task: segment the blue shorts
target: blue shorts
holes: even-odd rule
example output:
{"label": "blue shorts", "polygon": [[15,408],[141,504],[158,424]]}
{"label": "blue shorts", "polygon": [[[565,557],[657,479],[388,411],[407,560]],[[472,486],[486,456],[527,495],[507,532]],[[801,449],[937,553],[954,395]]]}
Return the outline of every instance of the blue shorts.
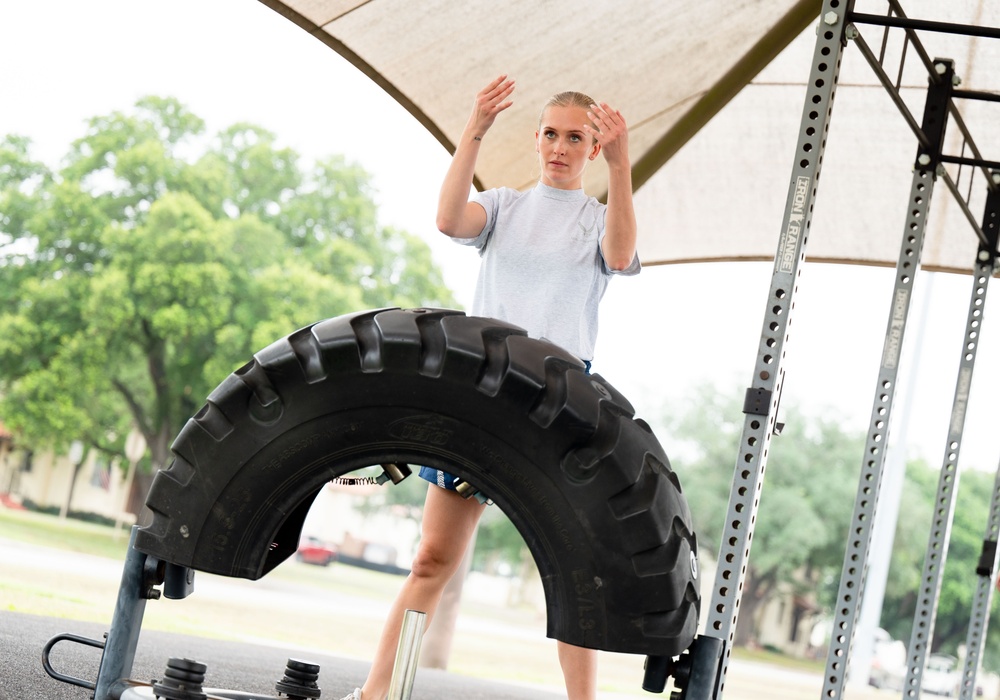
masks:
{"label": "blue shorts", "polygon": [[[425,466],[420,466],[419,477],[439,487],[452,491],[457,491],[457,486],[462,480],[444,471]],[[477,490],[473,496],[481,503],[491,504],[489,497]],[[591,361],[586,360],[582,360],[585,366],[585,372],[588,376],[591,372]]]}

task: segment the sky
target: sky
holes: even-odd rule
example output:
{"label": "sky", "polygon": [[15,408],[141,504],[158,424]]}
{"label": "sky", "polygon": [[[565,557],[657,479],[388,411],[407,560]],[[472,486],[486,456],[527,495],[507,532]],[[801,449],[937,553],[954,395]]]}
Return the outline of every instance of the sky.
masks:
{"label": "sky", "polygon": [[[291,147],[309,160],[341,153],[372,173],[382,222],[403,228],[427,241],[459,303],[470,307],[478,259],[475,252],[449,242],[433,228],[437,192],[450,155],[406,112],[333,51],[263,5],[251,0],[92,0],[54,0],[44,3],[0,3],[0,64],[5,67],[0,84],[0,135],[16,133],[33,139],[35,155],[54,167],[84,130],[86,118],[128,108],[146,94],[176,97],[205,121],[211,134],[238,121],[251,121],[276,133],[280,145]],[[655,429],[664,410],[678,410],[700,390],[738,394],[750,385],[771,276],[770,263],[704,263],[647,267],[639,277],[614,280],[603,302],[595,370],[623,392]],[[787,351],[783,405],[796,405],[808,414],[838,418],[848,432],[863,433],[868,427],[889,309],[893,270],[805,263],[801,277]],[[912,321],[907,334],[889,447],[905,439],[906,455],[923,458],[936,470],[943,460],[972,282],[969,276],[923,273],[915,284]],[[987,320],[982,331],[962,450],[962,467],[995,471],[1000,449],[993,437],[998,409],[998,337]],[[656,429],[669,455],[672,447],[663,431]],[[929,330],[920,332],[921,312]],[[922,301],[932,287],[931,303]]]}

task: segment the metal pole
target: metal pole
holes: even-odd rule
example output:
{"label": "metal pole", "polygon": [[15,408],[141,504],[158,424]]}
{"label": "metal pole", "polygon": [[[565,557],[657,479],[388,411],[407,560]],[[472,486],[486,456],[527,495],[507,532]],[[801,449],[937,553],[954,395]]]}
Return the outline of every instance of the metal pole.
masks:
{"label": "metal pole", "polygon": [[1000,466],[998,466],[994,484],[989,518],[979,565],[977,569],[978,581],[966,643],[966,652],[960,689],[960,700],[973,700],[976,696],[976,688],[975,679],[980,669],[989,620],[989,614],[995,589],[994,578],[998,561],[998,550],[997,543],[1000,538]]}
{"label": "metal pole", "polygon": [[947,442],[936,493],[933,521],[926,551],[910,642],[908,649],[908,662],[904,690],[904,697],[920,697],[922,677],[933,636],[943,574],[948,552],[960,474],[959,458],[971,385],[989,282],[996,258],[997,220],[1000,196],[992,192],[987,197],[983,228],[991,232],[990,247],[980,246],[974,268],[973,285],[948,431]]}
{"label": "metal pole", "polygon": [[[989,614],[994,593],[994,577],[998,562],[997,544],[1000,539],[1000,466],[998,468],[991,499],[990,511],[980,559],[976,571],[978,578],[966,643],[966,656],[964,661],[960,696],[961,700],[972,700],[975,696],[975,680],[980,668],[989,620]],[[983,229],[987,235],[987,244],[979,248],[975,274],[973,296],[982,298],[984,304],[988,283],[997,265],[997,244],[1000,237],[1000,194],[995,186],[988,191],[983,220]],[[971,337],[967,336],[966,343],[974,345],[981,331],[982,307],[980,305]],[[1000,184],[1000,173],[990,173],[991,185]]]}
{"label": "metal pole", "polygon": [[146,601],[153,593],[148,590],[149,573],[146,569],[147,555],[133,548],[138,527],[133,526],[110,630],[107,635],[98,675],[94,697],[97,700],[109,700],[120,695],[122,679],[126,679],[131,673],[142,624]]}
{"label": "metal pole", "polygon": [[834,612],[834,621],[821,697],[828,700],[842,697],[853,645],[860,603],[864,597],[868,565],[885,466],[886,449],[897,382],[898,366],[912,297],[913,283],[919,264],[933,187],[940,163],[941,146],[947,125],[947,106],[953,84],[953,63],[941,59],[933,65],[935,74],[930,80],[920,132],[924,135],[919,144],[907,207],[907,216],[896,269],[896,276],[883,350],[853,515],[849,528],[844,560]]}
{"label": "metal pole", "polygon": [[902,396],[902,419],[893,425],[896,434],[887,451],[882,475],[878,505],[875,513],[863,596],[850,661],[848,683],[867,686],[870,680],[874,650],[875,632],[879,628],[905,477],[908,434],[915,394],[923,340],[926,329],[934,279],[933,273],[927,276],[921,315],[906,384],[908,395]]}
{"label": "metal pole", "polygon": [[912,297],[913,281],[918,266],[934,179],[929,172],[917,170],[913,175],[910,197],[907,204],[910,213],[907,218],[900,252],[880,368],[878,375],[853,516],[849,528],[844,560],[836,604],[832,637],[830,642],[822,698],[840,698],[843,693],[860,602],[863,596],[872,536],[884,470],[887,440],[896,390],[898,367]]}
{"label": "metal pole", "polygon": [[404,614],[393,672],[387,696],[388,700],[409,700],[413,689],[413,684],[418,663],[421,639],[424,628],[426,613],[419,611],[407,609]]}
{"label": "metal pole", "polygon": [[853,1],[825,0],[822,7],[788,191],[758,350],[758,357],[744,407],[745,418],[718,558],[718,567],[712,592],[706,635],[722,641],[721,656],[713,697],[721,699],[738,618],[740,600],[748,566],[753,531],[762,488],[770,440],[776,428],[776,416],[783,378],[784,347],[794,305],[793,301],[811,223],[813,207],[844,45],[845,16],[853,9]]}

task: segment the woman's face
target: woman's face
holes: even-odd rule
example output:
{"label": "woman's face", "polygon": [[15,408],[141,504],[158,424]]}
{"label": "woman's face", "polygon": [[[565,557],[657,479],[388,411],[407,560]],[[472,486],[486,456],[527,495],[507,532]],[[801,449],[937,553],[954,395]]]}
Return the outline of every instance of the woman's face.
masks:
{"label": "woman's face", "polygon": [[597,156],[601,148],[583,129],[583,125],[590,123],[585,108],[574,106],[549,106],[544,110],[539,128],[536,134],[536,150],[539,155],[542,183],[560,189],[579,189],[582,185],[582,177],[586,164]]}

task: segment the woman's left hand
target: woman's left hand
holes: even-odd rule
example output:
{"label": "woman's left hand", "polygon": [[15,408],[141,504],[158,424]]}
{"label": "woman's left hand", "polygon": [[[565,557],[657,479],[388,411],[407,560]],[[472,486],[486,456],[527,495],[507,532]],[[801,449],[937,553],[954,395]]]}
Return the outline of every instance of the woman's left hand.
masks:
{"label": "woman's left hand", "polygon": [[612,109],[607,103],[593,104],[587,115],[593,122],[597,129],[590,125],[584,125],[585,130],[595,138],[600,145],[609,166],[622,166],[629,167],[628,142],[628,129],[624,118],[618,110]]}

